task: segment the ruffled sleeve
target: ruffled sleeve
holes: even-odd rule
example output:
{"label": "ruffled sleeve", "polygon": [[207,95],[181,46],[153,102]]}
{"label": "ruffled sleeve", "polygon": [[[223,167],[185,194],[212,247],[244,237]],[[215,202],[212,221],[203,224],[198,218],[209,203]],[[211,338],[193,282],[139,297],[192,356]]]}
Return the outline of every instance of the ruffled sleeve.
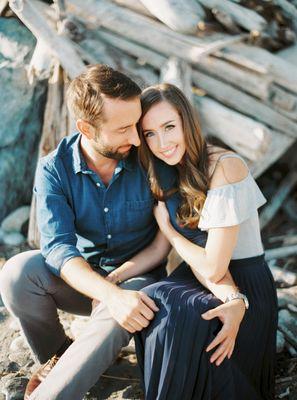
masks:
{"label": "ruffled sleeve", "polygon": [[267,201],[250,173],[241,181],[208,190],[207,195],[202,211],[198,226],[202,230],[207,230],[211,228],[217,228],[238,225],[255,215],[255,211]]}

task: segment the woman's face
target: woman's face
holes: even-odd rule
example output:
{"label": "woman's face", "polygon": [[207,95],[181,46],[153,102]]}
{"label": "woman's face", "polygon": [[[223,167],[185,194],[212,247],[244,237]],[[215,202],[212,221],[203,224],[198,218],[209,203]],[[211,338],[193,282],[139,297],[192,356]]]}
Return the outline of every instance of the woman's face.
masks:
{"label": "woman's face", "polygon": [[165,101],[163,101],[151,107],[144,117],[143,117],[141,125],[144,137],[150,149],[155,156],[170,165],[175,165],[181,162],[185,152],[185,142],[181,117],[173,106]]}

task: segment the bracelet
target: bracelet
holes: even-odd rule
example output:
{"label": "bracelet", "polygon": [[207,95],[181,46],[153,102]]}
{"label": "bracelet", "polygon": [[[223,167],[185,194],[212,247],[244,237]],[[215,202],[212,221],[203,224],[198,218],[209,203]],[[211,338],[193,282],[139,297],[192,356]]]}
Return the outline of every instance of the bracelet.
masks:
{"label": "bracelet", "polygon": [[227,303],[233,300],[240,299],[242,299],[244,302],[246,310],[249,308],[249,302],[247,296],[239,292],[235,293],[234,293],[227,296],[225,300],[225,303]]}

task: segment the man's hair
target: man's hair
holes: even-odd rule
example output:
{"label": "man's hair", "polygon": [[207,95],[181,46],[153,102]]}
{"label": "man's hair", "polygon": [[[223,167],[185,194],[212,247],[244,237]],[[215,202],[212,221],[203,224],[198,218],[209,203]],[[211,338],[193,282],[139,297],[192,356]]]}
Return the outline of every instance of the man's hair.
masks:
{"label": "man's hair", "polygon": [[86,71],[73,79],[68,88],[67,93],[67,104],[70,112],[74,117],[76,119],[82,119],[97,127],[102,120],[103,95],[112,98],[118,98],[124,100],[131,99],[141,94],[141,88],[127,76],[120,72],[104,64],[95,64],[87,67]]}

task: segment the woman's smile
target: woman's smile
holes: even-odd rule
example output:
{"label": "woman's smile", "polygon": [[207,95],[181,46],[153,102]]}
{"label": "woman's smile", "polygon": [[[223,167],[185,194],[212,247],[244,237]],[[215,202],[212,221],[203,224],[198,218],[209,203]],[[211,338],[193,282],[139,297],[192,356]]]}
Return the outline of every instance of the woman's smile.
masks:
{"label": "woman's smile", "polygon": [[178,145],[176,145],[174,146],[169,148],[169,149],[161,151],[160,152],[164,157],[169,158],[173,156],[175,154],[178,147]]}

